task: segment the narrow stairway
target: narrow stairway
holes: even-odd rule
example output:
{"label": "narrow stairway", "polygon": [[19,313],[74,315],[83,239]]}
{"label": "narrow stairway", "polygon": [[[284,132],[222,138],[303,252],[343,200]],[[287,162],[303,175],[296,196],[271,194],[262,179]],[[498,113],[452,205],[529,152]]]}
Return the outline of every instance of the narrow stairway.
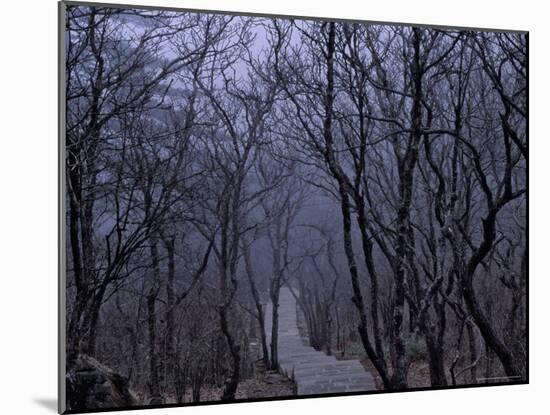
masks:
{"label": "narrow stairway", "polygon": [[[282,287],[280,291],[279,306],[279,321],[278,350],[280,371],[290,378],[294,377],[298,395],[352,392],[375,390],[375,384],[372,375],[366,371],[358,360],[337,360],[334,356],[330,356],[309,346],[305,345],[299,333],[297,322],[297,314],[295,298],[287,287]],[[270,301],[266,308],[266,330],[268,346],[271,342],[272,315],[272,305]]]}

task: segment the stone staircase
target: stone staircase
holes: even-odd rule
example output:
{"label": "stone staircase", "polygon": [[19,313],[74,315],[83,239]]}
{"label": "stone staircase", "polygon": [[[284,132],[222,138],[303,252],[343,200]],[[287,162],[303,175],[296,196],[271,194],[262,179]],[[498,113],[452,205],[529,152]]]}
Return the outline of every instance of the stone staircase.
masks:
{"label": "stone staircase", "polygon": [[[294,378],[298,395],[303,395],[367,391],[376,389],[372,375],[366,371],[358,360],[337,360],[334,356],[330,356],[307,345],[301,337],[298,329],[296,303],[295,299],[287,287],[282,287],[280,291],[279,306],[279,327],[278,350],[280,371],[290,378]],[[266,307],[266,328],[268,344],[271,344],[271,323],[272,305],[270,301]]]}

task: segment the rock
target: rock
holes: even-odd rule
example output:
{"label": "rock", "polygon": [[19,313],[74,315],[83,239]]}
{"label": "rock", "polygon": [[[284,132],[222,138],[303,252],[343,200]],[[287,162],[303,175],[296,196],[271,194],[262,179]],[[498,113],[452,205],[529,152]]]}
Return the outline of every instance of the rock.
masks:
{"label": "rock", "polygon": [[149,404],[150,405],[162,405],[164,402],[161,396],[154,396],[150,399]]}
{"label": "rock", "polygon": [[134,395],[129,389],[127,379],[100,363],[92,357],[80,355],[66,374],[67,398],[67,405],[69,410],[85,410],[132,406],[138,403]]}

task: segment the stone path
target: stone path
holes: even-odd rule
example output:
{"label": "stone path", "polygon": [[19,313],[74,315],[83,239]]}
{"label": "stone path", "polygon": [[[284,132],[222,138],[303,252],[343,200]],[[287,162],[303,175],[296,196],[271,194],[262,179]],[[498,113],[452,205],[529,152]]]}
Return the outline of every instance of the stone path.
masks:
{"label": "stone path", "polygon": [[[284,287],[280,289],[279,308],[279,332],[278,347],[280,371],[291,379],[294,375],[298,395],[351,392],[358,391],[367,391],[376,389],[372,375],[366,371],[358,360],[338,360],[333,356],[328,356],[324,352],[318,351],[304,343],[298,331],[296,308],[296,301],[288,288]],[[266,308],[266,326],[268,345],[271,341],[271,321],[272,305],[270,301]]]}

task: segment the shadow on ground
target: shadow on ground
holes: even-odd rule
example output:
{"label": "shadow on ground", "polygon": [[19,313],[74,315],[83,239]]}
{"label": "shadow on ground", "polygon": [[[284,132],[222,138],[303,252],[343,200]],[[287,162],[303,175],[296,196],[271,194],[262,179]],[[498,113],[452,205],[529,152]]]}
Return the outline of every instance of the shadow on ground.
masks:
{"label": "shadow on ground", "polygon": [[35,398],[34,401],[37,404],[51,411],[56,413],[57,411],[57,399],[49,398]]}

